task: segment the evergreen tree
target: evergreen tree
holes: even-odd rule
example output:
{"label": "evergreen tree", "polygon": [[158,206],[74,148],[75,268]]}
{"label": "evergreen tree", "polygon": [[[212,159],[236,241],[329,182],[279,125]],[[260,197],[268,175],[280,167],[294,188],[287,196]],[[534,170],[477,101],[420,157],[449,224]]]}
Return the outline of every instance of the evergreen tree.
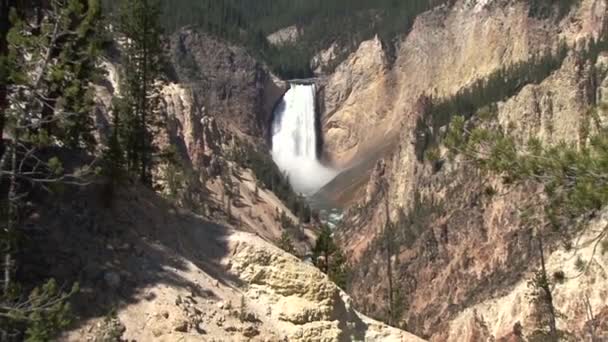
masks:
{"label": "evergreen tree", "polygon": [[[230,0],[161,0],[163,14],[162,21],[163,27],[169,31],[174,31],[186,26],[196,26],[213,35],[247,46],[253,54],[267,62],[275,72],[284,78],[304,78],[313,75],[309,63],[315,53],[337,42],[346,49],[345,55],[357,48],[360,42],[379,34],[384,41],[389,41],[397,35],[406,33],[412,26],[417,15],[437,5],[451,2],[447,0],[430,1],[426,0],[396,1],[392,0]],[[300,37],[296,43],[279,46],[272,46],[265,37],[276,30],[296,24],[302,29]],[[117,1],[105,0],[105,8],[116,11]]]}
{"label": "evergreen tree", "polygon": [[288,231],[283,231],[283,232],[279,241],[278,246],[285,251],[291,254],[295,254],[296,250],[293,244],[293,242]]}
{"label": "evergreen tree", "polygon": [[3,256],[2,293],[0,297],[0,340],[23,339],[30,341],[48,341],[69,322],[69,309],[65,302],[77,289],[76,285],[69,293],[61,292],[52,280],[27,295],[21,292],[14,275],[19,263],[20,243],[23,237],[22,209],[30,198],[32,190],[45,190],[50,192],[53,186],[60,184],[85,185],[92,174],[92,165],[85,165],[73,172],[66,171],[60,158],[52,153],[60,146],[71,148],[89,147],[93,144],[90,123],[90,85],[97,73],[97,42],[100,14],[98,0],[57,0],[45,4],[2,0],[0,4],[3,11],[8,10],[9,5],[20,5],[9,10],[10,25],[3,21],[1,29],[0,74],[2,81],[0,105],[3,128],[10,133],[0,159],[2,182],[6,187],[1,199],[2,234],[0,240]]}
{"label": "evergreen tree", "polygon": [[388,193],[389,186],[388,182],[385,178],[382,182],[385,200],[385,217],[386,221],[383,233],[384,237],[384,248],[386,252],[386,261],[388,284],[388,306],[389,310],[388,315],[388,323],[393,324],[399,318],[395,316],[394,303],[395,305],[394,296],[392,266],[392,259],[395,252],[395,237],[394,226],[390,219],[389,204],[389,191]]}
{"label": "evergreen tree", "polygon": [[7,37],[10,27],[9,12],[11,1],[7,0],[0,0],[0,159],[3,155],[5,150],[4,145],[4,129],[6,118],[5,112],[8,106],[8,86],[7,88],[9,70],[8,59],[9,48],[8,45]]}
{"label": "evergreen tree", "polygon": [[258,202],[260,197],[259,196],[259,187],[257,179],[255,182],[254,197],[254,203],[256,203]]}
{"label": "evergreen tree", "polygon": [[59,109],[67,116],[65,120],[58,121],[59,131],[56,135],[72,148],[92,148],[96,144],[93,135],[93,122],[89,111],[93,104],[93,88],[89,85],[100,76],[101,72],[96,65],[100,50],[102,32],[101,21],[101,8],[98,0],[66,0],[57,2],[64,5],[58,9],[60,18],[66,19],[58,30],[65,33],[62,37],[58,38],[57,44],[61,46],[61,51],[53,54],[65,62],[53,64],[49,70],[49,75],[46,81],[53,85],[49,89],[43,110],[43,117],[49,117]]}
{"label": "evergreen tree", "polygon": [[[533,203],[530,208],[522,208],[522,221],[536,231],[541,267],[530,282],[531,300],[534,305],[538,329],[534,334],[541,341],[558,341],[562,332],[557,329],[559,315],[553,303],[552,284],[547,274],[545,262],[542,233],[550,234],[567,241],[574,238],[580,239],[591,219],[608,205],[608,176],[606,167],[608,163],[608,129],[599,125],[595,128],[598,133],[582,143],[580,147],[573,144],[562,143],[546,148],[536,139],[530,139],[523,147],[516,144],[513,138],[504,132],[478,127],[467,127],[465,119],[460,116],[453,118],[445,142],[451,153],[459,155],[461,161],[471,163],[482,169],[502,176],[505,183],[510,184],[536,183],[544,191],[537,194],[539,200]],[[593,237],[588,243],[594,243],[594,254],[598,246],[608,241],[608,227],[595,232]],[[594,257],[593,255],[587,264],[579,258],[576,265],[581,274],[586,273]],[[539,213],[535,213],[541,204]],[[596,111],[589,111],[590,116]],[[591,120],[585,120],[589,125]],[[563,274],[557,278],[564,278]]]}
{"label": "evergreen tree", "polygon": [[328,226],[323,226],[312,251],[313,253],[313,261],[316,266],[340,287],[345,288],[347,283],[347,274],[346,259],[340,248],[334,241],[331,230]]}
{"label": "evergreen tree", "polygon": [[[107,185],[105,189],[104,198],[107,204],[109,205],[114,195],[115,187],[122,182],[125,175],[125,167],[124,152],[120,140],[120,134],[122,126],[120,119],[121,110],[114,110],[113,125],[111,134],[107,148],[103,151],[102,166],[102,172],[105,177],[107,177]],[[115,101],[114,106],[115,109],[120,106],[119,101]]]}
{"label": "evergreen tree", "polygon": [[160,88],[158,82],[161,74],[162,62],[161,29],[159,24],[160,12],[159,2],[153,0],[124,0],[121,5],[118,20],[117,29],[124,37],[124,54],[122,78],[122,94],[125,105],[121,114],[123,127],[121,134],[125,149],[128,169],[131,174],[137,175],[142,183],[148,186],[152,186],[153,147],[152,140],[154,130],[157,125],[157,114]]}
{"label": "evergreen tree", "polygon": [[537,329],[532,335],[543,341],[555,342],[559,341],[559,333],[557,327],[557,314],[553,299],[552,285],[547,274],[542,237],[539,235],[537,239],[541,260],[541,268],[535,274],[528,284],[530,291],[531,303],[533,304],[534,316],[537,325]]}

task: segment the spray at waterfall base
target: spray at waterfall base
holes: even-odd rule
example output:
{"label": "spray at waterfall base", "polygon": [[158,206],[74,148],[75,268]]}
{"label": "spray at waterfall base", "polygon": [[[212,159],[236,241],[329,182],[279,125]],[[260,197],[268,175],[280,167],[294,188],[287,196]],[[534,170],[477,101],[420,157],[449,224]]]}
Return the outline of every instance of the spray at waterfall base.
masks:
{"label": "spray at waterfall base", "polygon": [[288,177],[295,191],[307,195],[312,195],[336,176],[337,172],[321,164],[317,158],[318,138],[315,105],[316,86],[312,84],[291,84],[291,88],[286,93],[275,110],[272,125],[272,153],[273,159],[278,166]]}

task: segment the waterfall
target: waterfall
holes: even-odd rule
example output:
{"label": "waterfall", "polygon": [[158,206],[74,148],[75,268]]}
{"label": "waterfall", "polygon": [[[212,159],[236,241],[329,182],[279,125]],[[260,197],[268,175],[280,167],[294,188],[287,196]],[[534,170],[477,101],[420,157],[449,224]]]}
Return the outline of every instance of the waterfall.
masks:
{"label": "waterfall", "polygon": [[336,172],[322,165],[317,158],[317,135],[315,105],[315,99],[316,89],[315,85],[292,84],[280,103],[275,110],[272,125],[272,155],[275,162],[278,166],[288,177],[295,191],[307,195],[312,195],[335,176]]}

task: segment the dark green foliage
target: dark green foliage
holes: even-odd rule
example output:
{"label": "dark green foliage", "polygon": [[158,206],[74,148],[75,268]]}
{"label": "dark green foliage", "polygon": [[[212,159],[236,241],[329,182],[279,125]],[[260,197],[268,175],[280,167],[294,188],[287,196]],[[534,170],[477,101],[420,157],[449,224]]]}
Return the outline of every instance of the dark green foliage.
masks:
{"label": "dark green foliage", "polygon": [[[445,142],[452,153],[461,155],[463,161],[470,162],[482,169],[502,176],[506,183],[517,183],[532,182],[541,186],[545,193],[539,197],[545,214],[540,218],[534,217],[534,210],[524,210],[521,215],[522,222],[539,232],[544,231],[547,226],[569,241],[573,235],[581,234],[582,228],[608,204],[608,128],[594,127],[599,131],[580,147],[563,143],[550,147],[544,147],[537,139],[530,139],[524,147],[520,146],[510,137],[503,132],[483,128],[466,127],[464,117],[455,117],[452,121]],[[541,257],[541,268],[530,282],[530,300],[535,306],[538,329],[529,340],[557,341],[563,333],[556,329],[556,320],[559,316],[553,304],[552,287],[566,278],[563,272],[555,272],[552,284],[546,273],[542,241],[539,236],[539,249]],[[593,242],[596,247],[606,241],[608,230],[604,229],[594,234]],[[576,269],[581,273],[588,272],[589,262],[578,257],[575,262]]]}
{"label": "dark green foliage", "polygon": [[481,118],[488,119],[492,118],[496,112],[495,103],[516,95],[525,85],[539,83],[560,67],[568,52],[566,44],[562,44],[556,53],[548,52],[544,54],[499,70],[484,79],[479,80],[469,87],[461,89],[458,93],[449,98],[441,100],[432,100],[417,125],[417,130],[423,139],[417,141],[417,148],[420,158],[426,150],[436,145],[441,138],[439,133],[440,127],[448,125],[454,115],[461,115],[468,118],[475,114]]}
{"label": "dark green foliage", "polygon": [[[194,170],[191,166],[180,159],[176,150],[171,146],[161,153],[159,157],[163,165],[162,179],[162,185],[157,186],[157,190],[161,191],[163,194],[180,206],[196,212],[204,214],[204,197],[208,194],[205,182],[206,177],[204,168],[199,171]],[[234,189],[231,177],[224,177],[224,183],[228,200],[235,200]]]}
{"label": "dark green foliage", "polygon": [[293,242],[290,235],[287,231],[283,231],[283,232],[279,241],[278,246],[285,251],[291,254],[295,254],[296,250],[293,244]]}
{"label": "dark green foliage", "polygon": [[460,154],[481,168],[495,173],[502,174],[504,179],[510,182],[519,182],[529,180],[536,181],[543,185],[549,201],[545,213],[555,229],[570,227],[577,218],[599,210],[608,203],[608,186],[606,172],[608,165],[608,131],[602,128],[596,136],[591,138],[590,144],[579,150],[576,146],[561,143],[553,147],[542,147],[539,141],[531,139],[525,148],[517,146],[513,139],[503,133],[480,128],[464,130],[464,118],[456,117],[453,121],[445,142],[452,152]]}
{"label": "dark green foliage", "polygon": [[323,272],[328,275],[332,281],[342,288],[346,287],[348,279],[348,267],[346,263],[346,259],[343,253],[339,247],[335,242],[331,230],[328,226],[323,226],[312,251],[314,264]]}
{"label": "dark green foliage", "polygon": [[53,83],[58,95],[62,93],[54,105],[70,113],[65,120],[61,121],[60,135],[69,147],[81,147],[93,148],[95,142],[92,134],[93,128],[93,121],[89,111],[93,104],[93,90],[88,82],[95,80],[102,74],[95,64],[100,53],[101,35],[102,30],[101,23],[101,9],[99,1],[90,1],[70,0],[65,7],[63,17],[70,19],[66,25],[68,29],[75,29],[71,39],[63,43],[59,57],[65,59],[65,64],[56,64],[50,70],[48,81]]}
{"label": "dark green foliage", "polygon": [[[2,85],[0,89],[0,130],[10,133],[11,139],[5,139],[1,148],[3,193],[0,199],[2,210],[2,233],[0,240],[3,261],[3,290],[0,296],[0,340],[51,341],[70,321],[68,298],[78,290],[76,285],[68,293],[59,288],[53,280],[29,292],[37,283],[20,284],[17,271],[22,267],[22,241],[29,238],[29,232],[24,227],[25,208],[37,202],[42,189],[50,192],[63,188],[64,184],[85,185],[92,169],[91,165],[70,165],[80,169],[69,175],[63,154],[51,152],[79,149],[91,150],[94,146],[91,115],[92,95],[92,83],[99,75],[98,65],[100,28],[100,6],[98,0],[59,0],[46,2],[2,1],[0,51]],[[19,10],[5,8],[7,3],[19,6]],[[10,11],[10,20],[5,19]]]}
{"label": "dark green foliage", "polygon": [[124,152],[121,145],[119,135],[121,130],[120,115],[119,111],[116,111],[114,115],[112,131],[108,145],[104,150],[102,156],[102,161],[101,170],[102,176],[106,177],[107,182],[103,191],[103,199],[107,206],[109,206],[114,196],[115,187],[121,184],[126,175]]}
{"label": "dark green foliage", "polygon": [[[95,144],[92,132],[93,124],[90,114],[93,98],[91,83],[101,74],[96,65],[99,54],[100,37],[102,29],[100,25],[101,11],[99,1],[75,0],[63,0],[49,5],[52,15],[42,19],[40,31],[27,26],[27,19],[18,14],[16,10],[12,11],[11,20],[12,27],[5,39],[14,48],[6,55],[0,57],[10,72],[3,75],[7,82],[13,86],[34,87],[38,90],[38,97],[34,103],[28,103],[28,110],[33,111],[42,122],[41,128],[71,148],[93,148]],[[30,72],[38,66],[34,63],[47,60],[43,74]],[[33,55],[38,57],[30,60],[27,55]]]}
{"label": "dark green foliage", "polygon": [[554,16],[558,19],[560,19],[568,13],[573,6],[579,2],[579,0],[531,0],[530,2],[529,16],[541,19],[549,18]]}
{"label": "dark green foliage", "polygon": [[156,114],[159,98],[159,88],[158,81],[161,74],[163,51],[162,53],[161,36],[162,32],[159,21],[161,15],[159,2],[155,0],[121,0],[117,18],[117,30],[125,39],[123,55],[123,71],[121,76],[122,88],[122,97],[116,111],[121,118],[121,124],[119,135],[126,155],[127,169],[132,175],[138,176],[141,182],[148,186],[152,186],[152,178],[151,171],[153,164],[153,155],[155,151],[152,141],[155,129],[158,125]]}
{"label": "dark green foliage", "polygon": [[[30,342],[44,342],[52,340],[71,323],[73,318],[68,300],[72,296],[78,291],[78,286],[76,283],[68,293],[59,288],[54,280],[50,280],[43,285],[32,290],[30,294],[27,298],[21,298],[18,294],[20,291],[16,289],[13,292],[2,297],[3,307],[0,319],[0,331],[21,339]],[[24,330],[24,336],[20,332]]]}
{"label": "dark green foliage", "polygon": [[288,178],[284,176],[271,158],[269,153],[260,151],[249,144],[242,142],[237,145],[242,147],[234,150],[232,158],[240,165],[251,169],[257,178],[259,185],[271,191],[284,203],[285,203],[295,216],[301,219],[301,223],[309,223],[311,218],[311,209],[307,202],[302,196],[295,193],[290,184]]}
{"label": "dark green foliage", "polygon": [[555,323],[550,321],[554,314],[553,309],[551,289],[553,285],[549,280],[546,274],[541,269],[535,273],[533,278],[528,283],[529,292],[528,295],[530,301],[533,306],[533,316],[537,329],[531,334],[532,338],[541,336],[544,337],[538,341],[559,341],[549,327]]}
{"label": "dark green foliage", "polygon": [[[438,0],[434,1],[424,0],[399,1],[391,0],[260,0],[256,1],[244,0],[163,0],[163,25],[169,32],[188,25],[197,26],[214,35],[247,46],[253,54],[263,59],[283,78],[304,78],[312,75],[309,64],[311,59],[316,52],[329,47],[335,41],[346,48],[346,53],[357,47],[360,42],[379,34],[382,39],[389,41],[397,35],[407,33],[417,15],[435,6],[450,1]],[[272,47],[265,37],[276,30],[296,24],[303,29],[303,34],[295,45]],[[107,0],[104,5],[110,9],[116,6],[113,1]]]}
{"label": "dark green foliage", "polygon": [[26,331],[26,342],[44,342],[52,340],[59,332],[68,327],[72,320],[72,316],[69,304],[66,299],[78,291],[78,285],[74,285],[72,289],[69,293],[63,293],[57,286],[54,280],[50,280],[41,287],[33,290],[29,296],[29,300],[34,308],[40,308],[30,313],[26,320],[31,322]]}
{"label": "dark green foliage", "polygon": [[515,95],[525,86],[529,84],[538,84],[560,68],[569,51],[575,54],[582,61],[589,61],[591,65],[595,64],[599,55],[602,51],[608,51],[608,27],[606,27],[602,36],[598,40],[594,39],[583,43],[583,47],[575,52],[569,49],[563,42],[556,52],[548,52],[534,57],[529,60],[501,69],[492,74],[488,78],[479,80],[469,87],[462,89],[455,95],[447,99],[437,100],[430,99],[422,118],[417,122],[416,133],[417,131],[416,149],[419,160],[423,160],[426,150],[432,148],[445,138],[440,132],[440,128],[449,124],[454,116],[463,116],[465,120],[474,117],[488,121],[493,119],[497,112],[496,103],[507,99]]}

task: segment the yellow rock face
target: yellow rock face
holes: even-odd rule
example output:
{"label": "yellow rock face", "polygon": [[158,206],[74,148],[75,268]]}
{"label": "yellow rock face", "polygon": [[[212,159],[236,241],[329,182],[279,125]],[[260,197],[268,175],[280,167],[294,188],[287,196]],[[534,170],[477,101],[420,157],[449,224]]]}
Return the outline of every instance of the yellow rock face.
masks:
{"label": "yellow rock face", "polygon": [[291,341],[423,341],[408,333],[374,321],[357,312],[353,308],[349,297],[316,268],[276,248],[244,234],[235,234],[230,239],[231,248],[235,252],[225,260],[230,272],[246,283],[247,290],[246,295],[258,304],[267,308],[267,318],[279,332],[288,336]]}

